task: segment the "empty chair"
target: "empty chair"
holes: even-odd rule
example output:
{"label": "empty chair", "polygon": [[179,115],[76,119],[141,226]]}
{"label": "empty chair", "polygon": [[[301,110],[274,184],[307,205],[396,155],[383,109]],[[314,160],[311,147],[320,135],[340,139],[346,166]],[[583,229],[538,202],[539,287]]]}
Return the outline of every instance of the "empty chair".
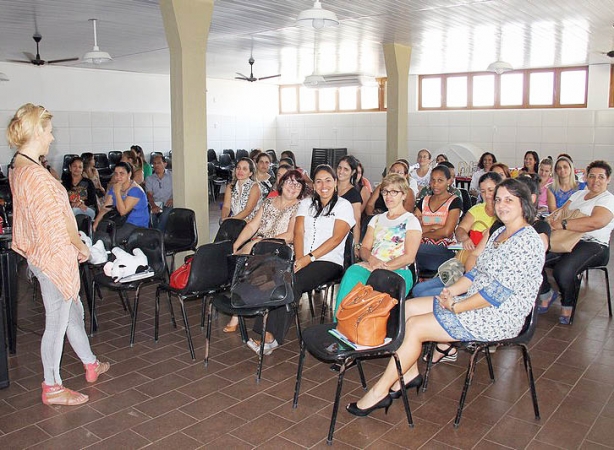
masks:
{"label": "empty chair", "polygon": [[224,178],[228,183],[232,178],[232,173],[234,169],[234,164],[229,154],[226,153],[219,156],[219,164],[216,168],[216,172],[219,178]]}
{"label": "empty chair", "polygon": [[210,162],[216,163],[218,159],[217,156],[217,154],[214,149],[208,149],[207,152],[207,161]]}
{"label": "empty chair", "polygon": [[224,149],[223,152],[223,154],[225,154],[229,155],[233,163],[236,162],[237,158],[236,159],[235,153],[233,149]]}
{"label": "empty chair", "polygon": [[[124,309],[128,309],[131,315],[130,347],[134,345],[139,299],[141,289],[145,284],[158,283],[165,281],[167,275],[165,259],[165,252],[163,235],[160,230],[149,228],[136,228],[129,236],[125,246],[125,250],[130,253],[137,248],[141,249],[147,258],[149,267],[153,270],[155,276],[127,283],[115,282],[112,278],[107,276],[103,273],[95,274],[92,291],[91,323],[94,323],[96,318],[96,286],[101,286],[118,292],[124,306]],[[134,298],[132,307],[131,308],[126,296],[129,291],[134,291]]]}
{"label": "empty chair", "polygon": [[109,162],[108,155],[105,153],[94,153],[95,168],[100,169],[108,169],[109,167]]}
{"label": "empty chair", "polygon": [[225,186],[228,181],[226,178],[219,177],[216,172],[216,168],[213,162],[208,162],[208,175],[209,197],[210,201],[213,202],[217,199],[221,189],[221,186]]}
{"label": "empty chair", "polygon": [[[231,275],[222,255],[230,255],[232,251],[232,244],[229,240],[200,246],[192,257],[191,268],[186,286],[180,289],[172,287],[167,283],[160,284],[156,291],[155,322],[154,339],[158,342],[159,326],[159,310],[160,294],[166,291],[170,303],[172,295],[177,296],[180,304],[188,345],[192,359],[195,360],[195,353],[184,303],[187,300],[195,300],[200,298],[202,302],[201,311],[201,328],[204,324],[204,319],[207,297],[228,288]],[[172,317],[173,325],[175,319]]]}
{"label": "empty chair", "polygon": [[244,157],[249,157],[249,154],[247,150],[243,149],[237,149],[236,154],[236,159],[238,160]]}
{"label": "empty chair", "polygon": [[171,257],[170,272],[173,272],[175,267],[174,261],[174,257],[177,253],[185,251],[195,251],[198,243],[198,237],[195,214],[193,210],[185,208],[173,208],[169,213],[168,218],[164,232],[165,253],[167,257]]}
{"label": "empty chair", "polygon": [[233,244],[243,229],[247,223],[244,219],[237,219],[229,218],[223,221],[215,237],[214,242],[218,242],[226,240],[230,240]]}
{"label": "empty chair", "polygon": [[[293,404],[293,408],[297,408],[302,378],[302,373],[306,352],[310,353],[317,359],[326,363],[337,363],[340,367],[327,440],[328,444],[332,443],[346,369],[356,360],[362,385],[366,390],[366,382],[361,363],[361,359],[388,358],[392,356],[395,361],[401,387],[405,385],[401,363],[396,352],[403,342],[405,330],[405,294],[406,290],[405,281],[401,276],[389,270],[377,269],[372,272],[366,283],[378,291],[387,293],[398,300],[398,304],[391,310],[387,325],[386,337],[392,339],[386,344],[365,350],[356,350],[331,335],[328,331],[335,328],[337,324],[320,324],[309,327],[302,331],[301,346],[297,372]],[[401,388],[401,394],[409,426],[413,428],[413,423],[406,390]]]}
{"label": "empty chair", "polygon": [[116,164],[121,161],[122,156],[122,152],[120,151],[109,151],[108,154],[109,167],[112,171],[113,170]]}

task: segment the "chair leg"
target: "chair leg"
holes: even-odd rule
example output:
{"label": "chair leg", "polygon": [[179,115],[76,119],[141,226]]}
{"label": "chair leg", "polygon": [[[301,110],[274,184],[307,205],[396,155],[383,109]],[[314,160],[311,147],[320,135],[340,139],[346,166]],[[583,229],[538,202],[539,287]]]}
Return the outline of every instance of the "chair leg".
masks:
{"label": "chair leg", "polygon": [[207,300],[207,296],[206,295],[202,297],[201,302],[201,319],[200,324],[201,330],[204,330],[205,325],[206,307]]}
{"label": "chair leg", "polygon": [[300,320],[298,312],[298,303],[294,301],[291,305],[291,306],[294,310],[295,321],[297,337],[300,343],[301,341],[302,343],[302,330],[300,322]]}
{"label": "chair leg", "polygon": [[[262,333],[261,338],[260,347],[260,351],[258,357],[258,366],[256,376],[256,382],[258,383],[260,382],[264,355],[264,348],[266,332],[266,328],[268,317],[269,312],[270,311],[266,310],[263,317]],[[241,315],[240,320],[244,319]]]}
{"label": "chair leg", "polygon": [[525,344],[521,344],[522,349],[523,353],[523,360],[524,360],[529,382],[533,404],[535,417],[536,420],[540,420],[540,414],[537,396],[535,382],[533,373],[532,368],[531,359],[528,350],[527,346]]}
{"label": "chair leg", "polygon": [[[407,396],[407,390],[401,387],[401,392],[405,411],[408,422],[409,427],[413,429],[414,425],[412,415]],[[395,352],[393,356],[395,361],[395,363],[399,377],[399,386],[405,386],[405,383],[401,364],[397,353]]]}
{"label": "chair leg", "polygon": [[160,301],[160,288],[159,286],[156,290],[155,306],[154,327],[154,341],[158,343],[159,331],[159,323]]}
{"label": "chair leg", "polygon": [[344,376],[346,368],[345,362],[341,365],[339,373],[337,386],[331,419],[328,436],[327,437],[327,444],[331,445],[333,440],[334,431],[338,412]]}
{"label": "chair leg", "polygon": [[292,409],[296,409],[298,405],[298,400],[299,396],[302,377],[302,373],[306,352],[306,348],[304,343],[301,338],[299,361],[298,360],[298,364],[297,373],[295,387]]}
{"label": "chair leg", "polygon": [[465,383],[461,395],[454,423],[454,427],[456,428],[459,426],[468,390],[472,383],[473,376],[475,371],[476,360],[479,354],[480,349],[476,349],[471,355],[469,365],[466,374]]}
{"label": "chair leg", "polygon": [[239,329],[242,341],[244,344],[248,342],[249,338],[247,329],[244,318],[243,316],[239,316]]}
{"label": "chair leg", "polygon": [[429,377],[432,366],[432,357],[434,353],[436,342],[430,342],[428,346],[426,357],[427,363],[425,371],[424,379],[422,387],[422,392],[426,392],[428,385]]}
{"label": "chair leg", "polygon": [[195,353],[193,344],[187,316],[185,309],[184,300],[181,295],[178,296],[182,313],[186,336],[188,343],[188,345],[192,360],[195,361]]}
{"label": "chair leg", "polygon": [[211,299],[209,299],[207,321],[207,327],[205,339],[205,349],[204,366],[206,367],[208,366],[209,352],[211,334],[212,322],[212,315],[213,305]]}
{"label": "chair leg", "polygon": [[359,374],[361,382],[361,384],[364,390],[365,390],[367,389],[367,385],[365,376],[361,361],[357,359],[356,362],[358,369]]}
{"label": "chair leg", "polygon": [[174,312],[171,299],[171,292],[169,291],[167,291],[167,296],[169,308],[169,310],[171,318],[171,323],[176,330],[177,327]]}
{"label": "chair leg", "polygon": [[134,302],[132,314],[132,321],[130,337],[130,347],[134,347],[134,343],[136,327],[137,316],[139,296],[140,292],[140,288],[142,286],[137,287],[134,299]]}
{"label": "chair leg", "polygon": [[315,312],[313,296],[313,291],[309,291],[307,292],[308,298],[310,311],[312,320],[315,318]]}
{"label": "chair leg", "polygon": [[129,312],[131,318],[133,314],[132,309],[129,302],[126,297],[125,293],[122,291],[120,291],[119,294],[122,305],[125,312]]}
{"label": "chair leg", "polygon": [[491,355],[488,347],[484,347],[484,351],[487,362],[490,378],[493,383],[495,379],[494,371],[491,358]]}
{"label": "chair leg", "polygon": [[613,316],[612,310],[611,295],[610,289],[609,274],[607,267],[601,270],[603,270],[604,271],[607,291],[607,297],[608,307],[609,317]]}

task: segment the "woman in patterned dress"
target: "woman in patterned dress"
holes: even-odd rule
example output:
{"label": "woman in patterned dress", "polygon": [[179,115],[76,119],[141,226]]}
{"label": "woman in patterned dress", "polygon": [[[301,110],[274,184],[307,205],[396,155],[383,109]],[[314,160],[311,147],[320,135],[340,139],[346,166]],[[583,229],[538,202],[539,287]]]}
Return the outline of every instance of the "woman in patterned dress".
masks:
{"label": "woman in patterned dress", "polygon": [[259,184],[255,179],[255,163],[250,159],[246,157],[239,159],[235,168],[233,180],[227,187],[224,196],[224,200],[221,213],[221,221],[229,218],[242,219],[249,221],[254,217],[260,205],[262,199]]}
{"label": "woman in patterned dress", "polygon": [[[536,211],[527,186],[514,179],[508,179],[499,184],[495,193],[495,208],[498,218],[504,225],[491,235],[483,252],[478,259],[475,267],[437,297],[421,297],[405,303],[407,320],[404,341],[398,351],[405,379],[411,380],[404,387],[419,387],[423,382],[417,363],[424,341],[451,342],[462,340],[500,340],[517,336],[524,324],[526,316],[531,313],[542,280],[541,273],[544,261],[544,246],[536,231],[530,226]],[[358,402],[349,404],[346,409],[356,416],[366,416],[376,409],[389,407],[393,399],[401,396],[395,362],[392,358],[382,377]]]}

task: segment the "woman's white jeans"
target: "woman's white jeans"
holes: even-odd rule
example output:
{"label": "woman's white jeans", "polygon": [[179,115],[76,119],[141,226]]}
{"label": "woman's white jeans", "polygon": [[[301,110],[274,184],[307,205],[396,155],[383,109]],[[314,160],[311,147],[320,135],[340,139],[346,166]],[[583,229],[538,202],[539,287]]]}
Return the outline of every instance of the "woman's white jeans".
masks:
{"label": "woman's white jeans", "polygon": [[45,330],[41,342],[41,356],[44,372],[44,380],[46,385],[62,384],[60,373],[60,367],[64,341],[65,334],[71,346],[84,365],[96,362],[96,358],[91,350],[84,324],[84,310],[81,301],[65,300],[60,292],[47,276],[38,268],[28,263],[30,269],[39,281],[46,315]]}

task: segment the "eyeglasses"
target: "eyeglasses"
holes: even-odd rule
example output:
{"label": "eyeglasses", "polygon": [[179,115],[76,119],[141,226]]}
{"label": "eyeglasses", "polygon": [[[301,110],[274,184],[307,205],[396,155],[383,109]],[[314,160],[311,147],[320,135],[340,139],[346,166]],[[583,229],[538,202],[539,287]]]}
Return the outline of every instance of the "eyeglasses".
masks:
{"label": "eyeglasses", "polygon": [[391,197],[395,197],[403,191],[395,190],[387,190],[385,189],[380,191],[383,196],[387,196],[390,195]]}
{"label": "eyeglasses", "polygon": [[290,179],[288,179],[284,181],[284,185],[295,187],[301,186],[301,183],[298,181]]}

